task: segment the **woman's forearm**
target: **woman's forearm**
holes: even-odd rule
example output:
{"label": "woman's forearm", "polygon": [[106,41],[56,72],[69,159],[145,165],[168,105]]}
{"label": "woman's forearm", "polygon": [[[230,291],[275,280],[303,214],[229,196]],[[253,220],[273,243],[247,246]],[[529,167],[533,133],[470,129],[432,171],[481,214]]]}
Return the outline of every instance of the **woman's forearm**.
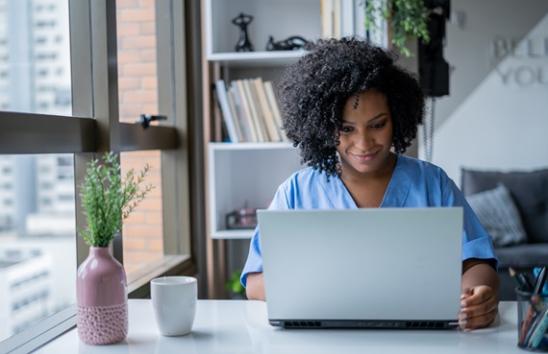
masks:
{"label": "woman's forearm", "polygon": [[246,294],[248,299],[253,300],[265,300],[264,280],[263,273],[250,273],[247,277],[246,290]]}
{"label": "woman's forearm", "polygon": [[466,260],[463,265],[462,286],[463,290],[467,288],[469,289],[481,285],[486,285],[492,288],[496,294],[498,299],[499,283],[499,278],[495,270],[488,264],[484,262],[476,260]]}
{"label": "woman's forearm", "polygon": [[[479,261],[465,261],[464,266],[464,272],[462,276],[462,288],[472,288],[479,285],[486,285],[492,288],[498,296],[499,284],[499,279],[497,274],[490,265]],[[263,273],[252,273],[247,276],[246,296],[251,300],[265,300],[264,279]]]}

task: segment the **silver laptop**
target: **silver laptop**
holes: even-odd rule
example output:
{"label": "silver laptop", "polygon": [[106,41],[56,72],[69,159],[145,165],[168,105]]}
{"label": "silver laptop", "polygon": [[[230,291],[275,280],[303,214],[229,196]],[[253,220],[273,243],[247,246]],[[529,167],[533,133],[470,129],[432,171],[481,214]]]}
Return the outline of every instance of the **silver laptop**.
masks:
{"label": "silver laptop", "polygon": [[286,328],[352,328],[443,329],[456,327],[460,298],[461,270],[462,208],[377,208],[372,209],[338,210],[301,210],[281,211],[259,210],[258,215],[264,266],[264,277],[269,323]]}

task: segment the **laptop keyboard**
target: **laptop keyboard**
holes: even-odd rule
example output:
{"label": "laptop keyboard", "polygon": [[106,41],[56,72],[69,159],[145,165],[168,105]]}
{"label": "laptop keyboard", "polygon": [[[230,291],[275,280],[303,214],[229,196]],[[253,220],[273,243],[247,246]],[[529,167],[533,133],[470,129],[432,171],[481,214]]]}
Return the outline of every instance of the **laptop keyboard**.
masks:
{"label": "laptop keyboard", "polygon": [[292,320],[290,321],[271,321],[271,324],[290,329],[297,329],[330,328],[366,328],[389,329],[443,329],[452,328],[447,321],[339,321],[335,320],[323,321],[308,321]]}

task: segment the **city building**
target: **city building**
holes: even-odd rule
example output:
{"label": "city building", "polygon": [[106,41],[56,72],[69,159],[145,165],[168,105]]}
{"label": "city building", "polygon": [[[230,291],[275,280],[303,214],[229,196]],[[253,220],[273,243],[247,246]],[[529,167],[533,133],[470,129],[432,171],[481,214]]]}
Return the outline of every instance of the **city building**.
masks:
{"label": "city building", "polygon": [[51,268],[52,264],[51,257],[39,249],[33,248],[7,247],[9,248],[0,248],[0,299],[0,333],[3,337],[17,333],[48,314],[52,307],[51,290]]}

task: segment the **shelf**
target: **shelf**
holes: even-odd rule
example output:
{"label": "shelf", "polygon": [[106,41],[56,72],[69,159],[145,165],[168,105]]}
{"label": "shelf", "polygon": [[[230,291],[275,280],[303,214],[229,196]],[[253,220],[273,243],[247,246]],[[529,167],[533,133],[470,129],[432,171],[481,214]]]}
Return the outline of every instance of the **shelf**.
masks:
{"label": "shelf", "polygon": [[230,66],[239,66],[252,67],[263,66],[265,67],[270,66],[287,65],[296,62],[301,57],[308,52],[304,50],[296,50],[294,51],[278,51],[236,52],[212,53],[208,55],[208,60],[215,62],[222,62]]}
{"label": "shelf", "polygon": [[214,239],[249,239],[252,237],[254,230],[244,229],[240,230],[223,230],[215,231],[213,232],[211,237]]}
{"label": "shelf", "polygon": [[[294,62],[303,55],[304,51],[265,51],[270,35],[276,42],[298,34],[309,41],[314,41],[321,36],[321,17],[320,0],[275,0],[204,0],[204,12],[205,48],[208,61],[223,62],[230,66],[265,67],[272,65],[277,66]],[[254,17],[248,28],[248,38],[256,51],[244,53],[234,51],[241,34],[241,30],[231,22],[241,11]]]}
{"label": "shelf", "polygon": [[289,149],[287,150],[295,149],[291,143],[281,142],[257,143],[220,143],[210,142],[209,144],[210,148],[217,151],[227,150],[266,150]]}
{"label": "shelf", "polygon": [[263,209],[268,207],[278,187],[282,183],[296,171],[302,168],[298,151],[287,143],[208,143],[208,179],[209,201],[209,230],[212,238],[250,238],[253,230],[226,230],[226,215],[241,208],[246,207],[257,209]]}

